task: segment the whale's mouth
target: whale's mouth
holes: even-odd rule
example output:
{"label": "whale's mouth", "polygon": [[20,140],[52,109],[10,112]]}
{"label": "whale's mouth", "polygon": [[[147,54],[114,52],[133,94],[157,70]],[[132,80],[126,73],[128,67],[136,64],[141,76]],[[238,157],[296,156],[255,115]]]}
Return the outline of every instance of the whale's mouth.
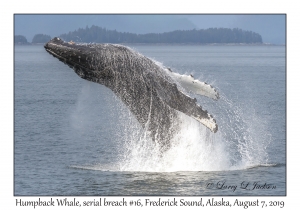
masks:
{"label": "whale's mouth", "polygon": [[64,51],[63,47],[66,47],[66,42],[65,42],[61,39],[56,37],[52,39],[44,45],[45,50],[56,57],[61,57],[61,58],[63,57],[59,55],[61,54],[57,52],[61,52]]}
{"label": "whale's mouth", "polygon": [[55,54],[55,50],[54,52],[50,47],[47,46],[47,48],[45,44],[45,47],[44,47],[46,51],[52,55],[57,58],[61,61],[65,61],[66,63],[66,58],[65,58],[62,56],[56,53]]}
{"label": "whale's mouth", "polygon": [[66,42],[65,42],[61,39],[56,37],[54,38],[44,45],[45,50],[52,55],[65,63],[68,61],[71,63],[69,64],[75,64],[75,62],[70,62],[72,60],[67,58],[70,57],[68,58],[72,57],[70,55],[72,54],[76,54],[75,51],[75,49],[69,47]]}
{"label": "whale's mouth", "polygon": [[46,48],[45,46],[46,51],[52,55],[57,58],[61,61],[68,65],[69,67],[74,68],[80,68],[86,70],[84,71],[89,71],[92,69],[87,68],[79,63],[80,62],[73,61],[69,59],[68,59],[60,54],[55,52],[55,51],[50,48]]}
{"label": "whale's mouth", "polygon": [[90,51],[93,49],[91,49],[86,45],[75,44],[74,42],[66,42],[59,38],[56,37],[54,38],[44,45],[45,50],[50,54],[69,66],[71,68],[82,78],[90,80],[89,75],[95,70],[94,66],[89,63],[87,58],[87,54],[86,51]]}

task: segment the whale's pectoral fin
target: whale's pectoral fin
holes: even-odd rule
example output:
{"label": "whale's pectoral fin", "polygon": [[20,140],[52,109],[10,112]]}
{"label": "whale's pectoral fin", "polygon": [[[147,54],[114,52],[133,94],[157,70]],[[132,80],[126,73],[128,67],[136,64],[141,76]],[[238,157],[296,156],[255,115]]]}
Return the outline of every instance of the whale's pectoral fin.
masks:
{"label": "whale's pectoral fin", "polygon": [[168,72],[183,88],[187,90],[195,93],[201,95],[211,98],[216,100],[219,99],[219,94],[216,90],[216,89],[204,82],[202,82],[196,79],[191,75],[181,75],[172,71],[169,69],[168,68],[169,71]]}
{"label": "whale's pectoral fin", "polygon": [[179,90],[178,89],[176,84],[164,81],[159,81],[158,79],[158,85],[157,83],[156,89],[162,100],[172,108],[181,112],[195,119],[215,133],[218,129],[218,125],[216,124],[216,120],[207,111],[202,109],[202,107],[197,104],[197,100],[190,97],[186,95]]}
{"label": "whale's pectoral fin", "polygon": [[[201,106],[196,103],[198,101],[195,99],[193,99],[183,93],[179,91],[178,92],[177,96],[180,101],[180,102],[176,104],[176,103],[170,101],[171,106],[173,105],[174,108],[184,113],[198,121],[202,124],[208,128],[213,132],[217,132],[218,128],[218,126],[215,119],[214,119],[212,115],[211,115],[205,110],[203,110]],[[185,106],[178,105],[181,103],[185,103]]]}

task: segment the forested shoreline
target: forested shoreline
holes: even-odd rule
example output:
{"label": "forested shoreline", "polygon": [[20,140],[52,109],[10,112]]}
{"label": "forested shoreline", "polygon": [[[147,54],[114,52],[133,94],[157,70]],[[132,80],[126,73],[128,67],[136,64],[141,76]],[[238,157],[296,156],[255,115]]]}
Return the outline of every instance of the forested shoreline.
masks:
{"label": "forested shoreline", "polygon": [[25,36],[21,35],[15,35],[14,38],[14,44],[26,45],[35,44],[43,44],[49,41],[50,39],[51,41],[51,36],[43,34],[36,34],[33,38],[31,43],[27,41],[27,38]]}
{"label": "forested shoreline", "polygon": [[[66,41],[70,41],[90,43],[125,43],[156,44],[262,44],[263,42],[261,35],[257,33],[236,28],[232,29],[226,28],[214,28],[195,30],[197,29],[189,30],[178,30],[170,32],[158,33],[139,34],[124,32],[119,32],[115,30],[109,30],[96,26],[87,27],[85,29],[81,28],[72,32],[61,34],[59,37]],[[36,34],[33,38],[31,43],[28,42],[25,36],[19,35],[15,35],[14,42],[16,44],[44,44],[52,38],[48,35],[42,34]]]}
{"label": "forested shoreline", "polygon": [[204,44],[219,43],[262,43],[262,37],[257,33],[250,31],[245,31],[237,28],[233,29],[223,28],[214,28],[195,30],[178,30],[170,32],[160,33],[137,34],[125,32],[119,32],[115,30],[109,30],[96,26],[91,26],[84,29],[81,28],[72,32],[65,34],[59,36],[66,41],[86,42],[105,43],[149,43],[153,44],[158,43],[181,43],[179,44],[187,43],[185,44],[192,43]]}

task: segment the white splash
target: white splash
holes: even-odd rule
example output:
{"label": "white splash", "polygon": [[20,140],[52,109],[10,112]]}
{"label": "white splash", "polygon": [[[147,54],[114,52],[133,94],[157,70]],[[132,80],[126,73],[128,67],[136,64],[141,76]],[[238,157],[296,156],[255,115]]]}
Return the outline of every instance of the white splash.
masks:
{"label": "white splash", "polygon": [[163,153],[160,153],[160,146],[144,135],[137,131],[136,127],[127,126],[126,133],[123,143],[126,148],[121,156],[118,168],[122,171],[136,171],[159,172],[190,171],[212,171],[235,170],[240,170],[258,166],[268,165],[268,160],[267,147],[271,140],[270,136],[265,129],[265,122],[253,113],[250,114],[241,110],[239,107],[232,105],[234,104],[223,96],[218,108],[222,113],[215,117],[219,120],[220,130],[216,133],[212,133],[205,127],[195,120],[181,113],[180,115],[181,127],[176,136],[172,139],[171,148]]}
{"label": "white splash", "polygon": [[121,163],[120,169],[123,171],[139,171],[160,172],[183,171],[202,171],[225,170],[228,168],[230,163],[228,159],[228,155],[224,154],[224,145],[220,140],[219,135],[214,134],[195,120],[183,114],[179,114],[182,122],[181,128],[177,135],[172,139],[171,148],[161,154],[159,145],[144,136],[130,138],[126,143],[127,153]]}
{"label": "white splash", "polygon": [[[120,114],[120,119],[116,122],[115,131],[118,138],[115,142],[120,150],[116,152],[118,157],[117,162],[111,163],[105,165],[101,164],[79,167],[91,170],[132,171],[159,172],[190,171],[212,171],[235,170],[241,170],[259,166],[269,166],[267,148],[271,141],[271,137],[267,130],[267,123],[264,119],[257,115],[254,108],[256,104],[238,105],[226,98],[225,94],[222,92],[220,100],[216,102],[209,99],[205,105],[207,109],[211,111],[216,119],[219,126],[218,133],[213,133],[205,127],[195,120],[181,113],[179,114],[181,126],[177,134],[172,140],[170,149],[161,154],[160,146],[146,136],[136,120],[120,102],[114,105],[113,112]],[[84,127],[90,127],[90,123],[86,126],[84,122],[91,122],[95,123],[95,116],[89,116],[84,110],[87,110],[86,103],[92,98],[96,98],[94,94],[88,94],[93,86],[87,85],[83,90],[75,111],[72,115],[73,126],[77,129]],[[87,107],[91,115],[95,112],[92,105]],[[84,121],[83,115],[89,119]]]}

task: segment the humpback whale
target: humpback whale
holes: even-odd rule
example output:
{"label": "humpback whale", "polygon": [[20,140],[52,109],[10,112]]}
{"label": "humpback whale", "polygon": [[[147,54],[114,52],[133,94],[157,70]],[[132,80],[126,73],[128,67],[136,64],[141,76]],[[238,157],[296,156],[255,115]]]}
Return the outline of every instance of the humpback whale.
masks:
{"label": "humpback whale", "polygon": [[178,115],[181,112],[193,118],[205,126],[213,132],[217,132],[218,126],[214,117],[196,103],[196,99],[189,96],[182,91],[182,87],[188,91],[192,91],[198,94],[212,98],[216,100],[220,97],[217,92],[213,87],[190,76],[177,74],[170,69],[162,66],[158,64],[154,61],[128,47],[117,44],[90,44],[84,43],[66,42],[59,38],[55,37],[44,45],[45,50],[52,55],[72,68],[79,77],[105,86],[111,90],[128,108],[150,137],[155,141],[162,145],[169,145],[171,138],[178,129],[179,120]]}

